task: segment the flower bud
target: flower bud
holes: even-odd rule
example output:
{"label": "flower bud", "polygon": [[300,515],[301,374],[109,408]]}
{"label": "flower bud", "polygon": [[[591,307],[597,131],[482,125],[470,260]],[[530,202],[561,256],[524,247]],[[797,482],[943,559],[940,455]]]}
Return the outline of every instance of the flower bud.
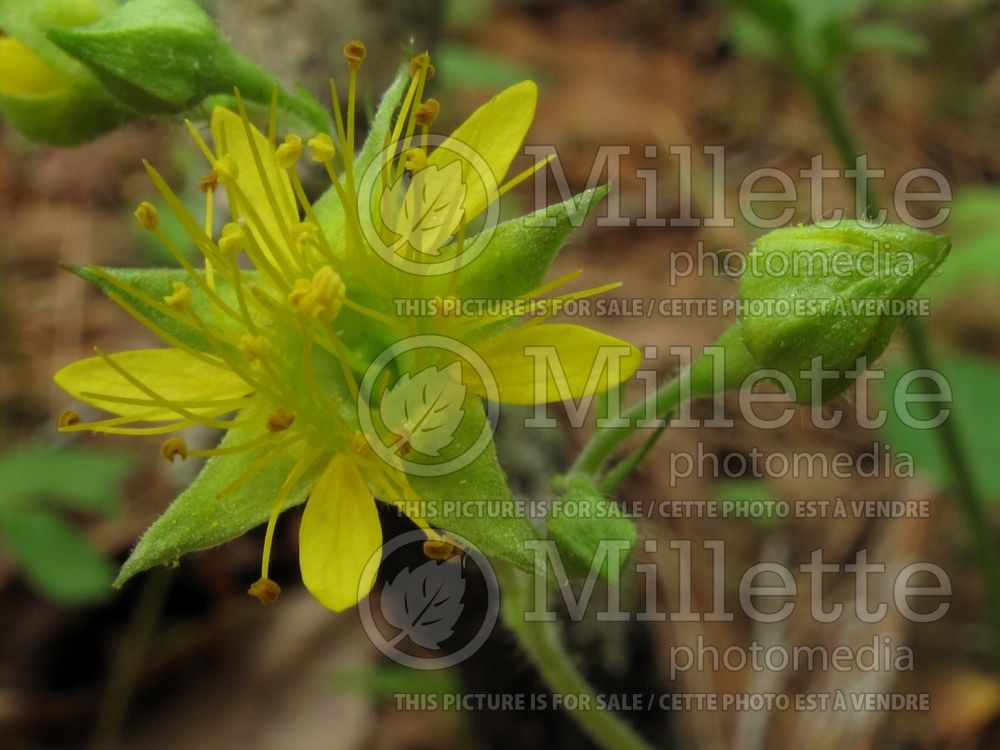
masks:
{"label": "flower bud", "polygon": [[135,118],[135,114],[107,93],[91,73],[52,43],[46,36],[53,30],[93,23],[114,5],[102,0],[40,0],[33,3],[0,3],[0,28],[7,36],[0,36],[0,110],[13,127],[31,140],[56,145],[73,145],[95,137]]}
{"label": "flower bud", "polygon": [[947,255],[951,241],[902,225],[866,226],[854,221],[843,221],[832,227],[794,227],[777,230],[759,239],[749,253],[740,286],[742,340],[760,368],[777,370],[791,378],[799,403],[810,402],[816,376],[809,373],[820,365],[827,373],[819,373],[823,402],[843,392],[854,379],[847,373],[856,370],[861,359],[871,364],[884,350],[895,327],[903,315],[912,313],[907,304]]}

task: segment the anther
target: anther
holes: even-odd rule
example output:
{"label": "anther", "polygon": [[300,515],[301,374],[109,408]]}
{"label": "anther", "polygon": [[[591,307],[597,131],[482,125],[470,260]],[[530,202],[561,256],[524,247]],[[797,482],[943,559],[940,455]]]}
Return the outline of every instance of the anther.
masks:
{"label": "anther", "polygon": [[266,423],[266,427],[269,432],[275,433],[287,430],[295,422],[295,415],[281,407],[269,416]]}
{"label": "anther", "polygon": [[244,356],[249,362],[253,362],[257,360],[263,360],[268,355],[270,348],[267,339],[262,336],[256,336],[249,334],[244,334],[241,339],[239,347]]}
{"label": "anther", "polygon": [[245,236],[243,228],[239,224],[233,223],[228,223],[223,228],[218,244],[220,251],[228,257],[234,258],[242,251],[245,241]]}
{"label": "anther", "polygon": [[451,560],[460,557],[463,551],[462,547],[444,539],[429,539],[423,542],[423,551],[426,557],[432,560],[443,561]]}
{"label": "anther", "polygon": [[135,210],[134,214],[141,228],[147,231],[156,231],[159,226],[159,218],[157,209],[150,203],[143,201]]}
{"label": "anther", "polygon": [[68,409],[65,410],[59,415],[57,423],[60,429],[66,428],[81,422],[81,417],[79,413],[73,410]]}
{"label": "anther", "polygon": [[188,459],[188,451],[186,443],[182,438],[175,438],[167,439],[162,445],[160,451],[162,457],[172,463],[179,457],[183,460]]}
{"label": "anther", "polygon": [[430,60],[430,56],[426,51],[413,57],[410,62],[409,71],[411,77],[415,77],[423,70],[427,70],[431,67]]}
{"label": "anther", "polygon": [[329,323],[335,318],[343,304],[345,289],[340,276],[329,266],[323,266],[316,272],[311,280],[298,279],[288,297],[288,301],[291,306],[308,318],[317,318]]}
{"label": "anther", "polygon": [[440,104],[438,100],[431,98],[420,104],[414,109],[414,119],[417,124],[423,127],[430,127],[439,115],[440,111]]}
{"label": "anther", "polygon": [[319,230],[316,224],[307,221],[296,224],[290,228],[290,234],[294,242],[300,246],[310,241],[314,240]]}
{"label": "anther", "polygon": [[226,179],[236,181],[239,177],[239,168],[238,164],[231,154],[228,154],[215,162],[214,169],[219,179]]}
{"label": "anther", "polygon": [[247,593],[258,600],[261,604],[266,606],[274,604],[280,596],[281,588],[277,583],[270,579],[266,578],[259,579],[250,586]]}
{"label": "anther", "polygon": [[359,456],[364,457],[372,452],[371,446],[368,440],[361,431],[355,431],[352,436],[350,448],[353,453]]}
{"label": "anther", "polygon": [[213,169],[205,176],[200,179],[198,184],[199,189],[202,193],[215,192],[218,186],[218,181],[219,177],[216,171]]}
{"label": "anther", "polygon": [[367,55],[367,49],[364,43],[358,40],[352,40],[345,45],[343,52],[345,58],[351,70],[357,70],[361,65]]}
{"label": "anther", "polygon": [[181,311],[189,307],[192,295],[191,289],[183,282],[177,281],[172,283],[173,293],[164,297],[164,302],[169,306],[176,311]]}
{"label": "anther", "polygon": [[308,144],[312,151],[312,160],[316,162],[323,163],[331,161],[335,156],[336,152],[333,141],[329,135],[325,133],[319,133],[309,140]]}
{"label": "anther", "polygon": [[295,165],[301,155],[302,149],[302,139],[296,135],[287,135],[283,143],[278,146],[276,150],[276,157],[279,164],[283,169],[289,169]]}
{"label": "anther", "polygon": [[423,149],[417,148],[411,148],[405,152],[403,165],[405,169],[411,172],[417,172],[425,168],[428,162],[426,153]]}

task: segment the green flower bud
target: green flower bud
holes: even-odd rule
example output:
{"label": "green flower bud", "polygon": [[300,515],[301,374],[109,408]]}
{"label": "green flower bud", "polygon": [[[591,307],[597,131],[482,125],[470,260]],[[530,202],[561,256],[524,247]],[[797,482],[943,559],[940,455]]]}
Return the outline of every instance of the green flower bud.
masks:
{"label": "green flower bud", "polygon": [[822,397],[825,402],[850,386],[849,372],[856,369],[860,357],[871,363],[883,352],[896,325],[908,311],[907,303],[948,254],[951,241],[902,225],[869,226],[846,220],[831,228],[817,226],[780,229],[760,238],[751,250],[741,282],[741,325],[743,341],[760,368],[774,369],[789,376],[801,404],[810,401],[812,380],[801,373],[810,371],[817,356],[828,375],[822,375]]}
{"label": "green flower bud", "polygon": [[13,127],[32,140],[57,145],[71,145],[91,139],[134,118],[135,114],[107,93],[91,73],[49,41],[46,35],[52,29],[68,28],[94,22],[115,6],[110,0],[45,0],[29,3],[12,0],[0,0],[0,28],[8,35],[0,37],[0,110]]}
{"label": "green flower bud", "polygon": [[565,494],[553,508],[547,520],[547,531],[558,547],[567,574],[572,577],[587,577],[596,561],[600,563],[599,576],[603,579],[617,584],[616,577],[620,571],[610,570],[609,562],[616,553],[613,548],[600,546],[602,542],[617,543],[628,542],[628,550],[620,558],[622,565],[627,560],[637,535],[635,526],[631,519],[623,515],[617,504],[603,496],[594,486],[589,478],[581,475],[573,475],[566,478]]}
{"label": "green flower bud", "polygon": [[[219,33],[213,21],[194,0],[131,0],[97,22],[84,27],[50,32],[49,38],[64,51],[90,68],[108,90],[131,107],[145,114],[182,112],[198,104],[207,97],[222,94],[230,95],[236,87],[246,99],[260,103],[270,102],[276,81],[250,61],[238,55]],[[326,127],[326,116],[315,102],[279,92],[279,101],[308,121]]]}

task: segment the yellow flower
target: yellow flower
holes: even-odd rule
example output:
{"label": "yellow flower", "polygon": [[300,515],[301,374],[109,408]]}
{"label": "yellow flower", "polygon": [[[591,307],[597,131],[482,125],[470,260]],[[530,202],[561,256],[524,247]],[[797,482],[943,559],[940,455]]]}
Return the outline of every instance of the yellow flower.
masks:
{"label": "yellow flower", "polygon": [[[266,136],[251,125],[240,99],[237,112],[217,107],[210,122],[214,149],[190,129],[212,172],[205,179],[206,210],[204,222],[195,221],[152,165],[146,165],[151,178],[204,258],[204,269],[195,268],[161,228],[155,207],[144,203],[136,213],[140,226],[156,235],[187,274],[157,298],[120,275],[90,268],[120,306],[157,334],[168,347],[104,354],[72,364],[55,375],[56,383],[75,398],[113,415],[94,422],[60,419],[62,431],[90,430],[129,435],[165,435],[197,424],[254,435],[245,442],[209,450],[192,449],[177,436],[164,443],[164,457],[257,455],[219,495],[233,493],[278,459],[292,466],[273,502],[265,541],[261,577],[250,592],[266,603],[274,600],[279,589],[267,575],[276,519],[302,482],[312,482],[300,529],[300,564],[304,584],[321,603],[336,611],[351,607],[374,585],[367,564],[383,542],[374,496],[412,510],[416,496],[401,465],[375,456],[361,431],[358,382],[379,349],[416,334],[446,335],[469,346],[490,366],[501,401],[525,404],[586,396],[629,377],[638,363],[638,352],[628,344],[576,325],[523,323],[513,314],[466,322],[435,316],[422,319],[398,315],[394,303],[400,296],[438,298],[440,289],[456,286],[460,270],[431,279],[382,262],[372,245],[388,238],[397,243],[401,226],[412,257],[414,236],[426,229],[416,221],[389,228],[381,203],[358,193],[362,172],[378,171],[377,186],[404,206],[417,187],[402,179],[407,151],[418,147],[427,156],[419,173],[435,176],[421,187],[452,210],[434,239],[440,256],[459,257],[468,224],[531,169],[499,188],[532,120],[537,90],[530,81],[512,87],[478,110],[436,149],[428,151],[431,100],[422,103],[430,59],[420,55],[389,142],[401,145],[379,157],[368,145],[356,156],[354,122],[356,79],[363,48],[352,42],[345,51],[351,73],[345,118],[334,95],[337,133],[304,139],[291,135],[278,145],[273,118]],[[304,142],[329,173],[337,203],[321,212],[310,203],[296,170]],[[602,346],[624,347],[628,355],[618,377],[599,384],[590,376],[594,359]],[[539,374],[525,348],[553,344],[564,359],[565,375]],[[213,222],[216,185],[225,189],[231,218],[218,232]],[[441,536],[420,517],[412,518],[435,541]],[[492,391],[482,383],[469,385],[472,393],[484,395]],[[551,284],[524,296],[534,300],[555,286]]]}

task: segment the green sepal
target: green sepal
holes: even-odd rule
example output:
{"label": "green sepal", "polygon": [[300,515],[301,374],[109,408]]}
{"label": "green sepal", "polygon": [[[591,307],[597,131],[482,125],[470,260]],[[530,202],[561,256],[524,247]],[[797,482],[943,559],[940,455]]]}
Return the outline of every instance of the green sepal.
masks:
{"label": "green sepal", "polygon": [[[158,565],[173,563],[185,554],[218,546],[240,536],[267,521],[274,502],[293,468],[308,449],[299,442],[272,455],[265,467],[235,490],[220,498],[219,493],[229,487],[255,462],[275,452],[269,444],[239,453],[210,457],[198,476],[170,505],[161,517],[146,531],[120,570],[114,585],[118,588],[135,575]],[[224,448],[248,442],[261,434],[266,415],[250,406],[239,413],[236,419],[247,419],[261,426],[229,429],[218,447]],[[303,503],[322,466],[318,461],[288,495],[284,509]]]}
{"label": "green sepal", "polygon": [[[456,533],[471,542],[488,557],[507,561],[526,571],[534,571],[536,562],[533,551],[526,548],[526,542],[538,538],[537,532],[513,497],[497,458],[492,438],[483,452],[467,466],[453,473],[434,477],[409,476],[409,482],[423,503],[426,519],[432,526]],[[472,446],[486,421],[485,409],[477,397],[471,396],[464,402],[465,415],[451,443],[435,461],[439,462],[462,454]]]}
{"label": "green sepal", "polygon": [[[590,478],[582,475],[568,476],[564,495],[554,505],[546,523],[548,535],[555,541],[566,572],[571,578],[585,578],[591,575],[594,561],[603,553],[601,548],[602,542],[628,542],[628,553],[620,561],[625,563],[638,536],[634,522],[622,513],[617,503],[604,496],[594,485]],[[616,584],[609,568],[609,555],[604,555],[597,572],[601,579]]]}
{"label": "green sepal", "polygon": [[[502,223],[498,225],[484,252],[461,270],[456,295],[463,298],[516,298],[540,286],[558,254],[575,228],[579,227],[608,192],[607,184],[589,189],[563,202]],[[446,276],[441,278],[450,284],[450,279]],[[474,237],[466,243],[475,243]]]}

